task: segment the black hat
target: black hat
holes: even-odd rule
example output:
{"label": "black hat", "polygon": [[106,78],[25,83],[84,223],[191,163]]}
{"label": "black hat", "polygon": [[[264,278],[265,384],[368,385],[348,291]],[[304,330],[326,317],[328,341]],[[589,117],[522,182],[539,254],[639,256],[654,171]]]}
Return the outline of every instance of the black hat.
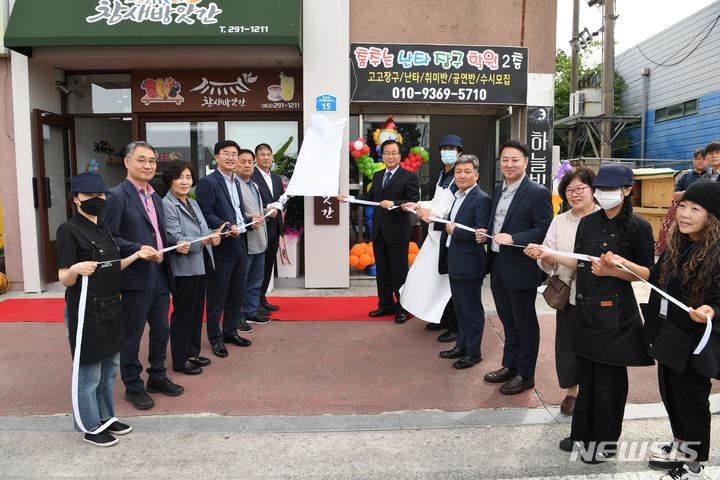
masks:
{"label": "black hat", "polygon": [[88,194],[93,193],[107,193],[107,188],[105,183],[101,176],[90,172],[84,172],[71,178],[71,192],[76,193],[84,193]]}
{"label": "black hat", "polygon": [[452,135],[447,135],[442,138],[439,144],[441,148],[444,146],[456,147],[462,150],[463,146],[462,144],[462,140],[459,136],[450,134]]}
{"label": "black hat", "polygon": [[634,183],[632,170],[627,166],[619,164],[609,164],[601,167],[592,183],[592,187],[597,188],[618,188],[631,186]]}
{"label": "black hat", "polygon": [[703,207],[711,214],[720,220],[720,182],[715,181],[708,179],[699,179],[688,186],[681,199],[681,201],[687,200],[695,203]]}

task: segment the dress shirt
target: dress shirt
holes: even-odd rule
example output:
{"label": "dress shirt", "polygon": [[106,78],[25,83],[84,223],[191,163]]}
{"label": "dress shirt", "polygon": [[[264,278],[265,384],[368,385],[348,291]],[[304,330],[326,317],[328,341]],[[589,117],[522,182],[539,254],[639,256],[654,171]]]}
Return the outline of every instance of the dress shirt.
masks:
{"label": "dress shirt", "polygon": [[[525,177],[525,173],[523,176],[515,182],[509,185],[503,180],[503,186],[502,190],[493,221],[493,230],[492,235],[493,237],[500,233],[507,212],[517,190]],[[493,239],[491,243],[491,249],[495,252],[499,252],[499,244],[497,243]]]}
{"label": "dress shirt", "polygon": [[[159,221],[152,197],[155,193],[153,187],[148,183],[145,190],[140,187],[128,178],[128,179],[135,189],[139,196],[145,208],[151,223],[155,232],[156,244],[157,251],[164,249],[162,238],[159,227]],[[161,255],[161,259],[158,263],[163,260]]]}
{"label": "dress shirt", "polygon": [[[455,218],[460,207],[466,198],[468,193],[472,191],[473,189],[478,188],[476,184],[474,186],[462,192],[459,190],[454,193],[456,199],[453,203],[450,214],[449,218],[451,222],[454,222]],[[446,242],[446,248],[450,246],[452,235],[448,235]]]}
{"label": "dress shirt", "polygon": [[269,190],[270,190],[272,196],[274,197],[274,194],[272,182],[272,177],[270,173],[269,172],[267,173],[261,169],[256,167],[257,169],[261,174],[267,185]]}
{"label": "dress shirt", "polygon": [[244,218],[243,213],[240,207],[240,202],[237,181],[234,176],[228,176],[218,169],[223,177],[236,213],[235,223],[240,230],[240,233],[244,233],[247,229],[244,225]]}

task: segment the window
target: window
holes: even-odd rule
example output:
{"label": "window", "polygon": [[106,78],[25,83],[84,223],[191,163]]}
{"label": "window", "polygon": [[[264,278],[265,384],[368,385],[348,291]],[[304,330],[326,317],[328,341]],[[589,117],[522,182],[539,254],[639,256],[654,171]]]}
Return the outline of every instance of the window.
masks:
{"label": "window", "polygon": [[694,99],[678,103],[655,110],[655,122],[657,123],[682,117],[698,113],[698,99]]}

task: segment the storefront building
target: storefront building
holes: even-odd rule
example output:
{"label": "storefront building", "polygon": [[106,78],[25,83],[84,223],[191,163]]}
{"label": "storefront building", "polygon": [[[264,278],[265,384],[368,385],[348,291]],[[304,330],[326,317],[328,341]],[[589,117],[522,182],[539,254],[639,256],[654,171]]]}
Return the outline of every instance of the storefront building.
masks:
{"label": "storefront building", "polygon": [[[158,149],[160,175],[165,160],[190,160],[200,178],[213,169],[212,147],[218,139],[231,138],[247,149],[264,142],[295,157],[311,115],[324,115],[333,121],[348,117],[343,145],[377,127],[391,114],[400,129],[412,132],[404,146],[421,145],[430,152],[430,161],[418,171],[426,195],[440,170],[436,144],[447,132],[463,136],[467,150],[482,159],[481,186],[489,191],[496,173],[497,146],[507,138],[522,138],[534,147],[533,176],[548,183],[552,132],[547,127],[551,118],[556,12],[554,3],[540,0],[435,2],[421,0],[401,6],[373,0],[269,0],[262,2],[227,0],[76,0],[69,2],[10,0],[4,42],[8,50],[0,65],[4,86],[4,114],[0,119],[4,134],[0,140],[0,186],[6,270],[12,289],[38,293],[57,278],[53,249],[55,229],[69,216],[67,197],[68,179],[77,172],[96,169],[111,186],[123,180],[122,147],[134,139],[147,140]],[[304,285],[309,288],[349,286],[347,261],[350,215],[347,205],[336,206],[337,222],[321,222],[314,213],[323,203],[304,198]],[[358,191],[365,184],[346,150],[341,153],[340,191]],[[163,192],[158,175],[153,185]]]}

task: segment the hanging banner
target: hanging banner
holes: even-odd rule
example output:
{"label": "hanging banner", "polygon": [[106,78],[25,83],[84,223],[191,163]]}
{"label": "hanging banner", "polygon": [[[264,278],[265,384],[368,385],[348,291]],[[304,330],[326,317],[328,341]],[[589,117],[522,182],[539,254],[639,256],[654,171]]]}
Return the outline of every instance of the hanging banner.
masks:
{"label": "hanging banner", "polygon": [[251,112],[276,111],[285,112],[302,110],[302,72],[298,69],[273,69],[239,68],[234,69],[180,70],[136,70],[131,72],[132,110],[136,112]]}
{"label": "hanging banner", "polygon": [[528,67],[528,49],[524,47],[400,44],[359,44],[351,44],[350,57],[352,67],[351,102],[405,102],[521,105],[526,104]]}
{"label": "hanging banner", "polygon": [[541,107],[529,106],[527,110],[527,144],[530,150],[530,155],[528,168],[527,172],[530,179],[546,187],[552,191],[552,159],[553,129],[552,125],[553,119],[553,107]]}

